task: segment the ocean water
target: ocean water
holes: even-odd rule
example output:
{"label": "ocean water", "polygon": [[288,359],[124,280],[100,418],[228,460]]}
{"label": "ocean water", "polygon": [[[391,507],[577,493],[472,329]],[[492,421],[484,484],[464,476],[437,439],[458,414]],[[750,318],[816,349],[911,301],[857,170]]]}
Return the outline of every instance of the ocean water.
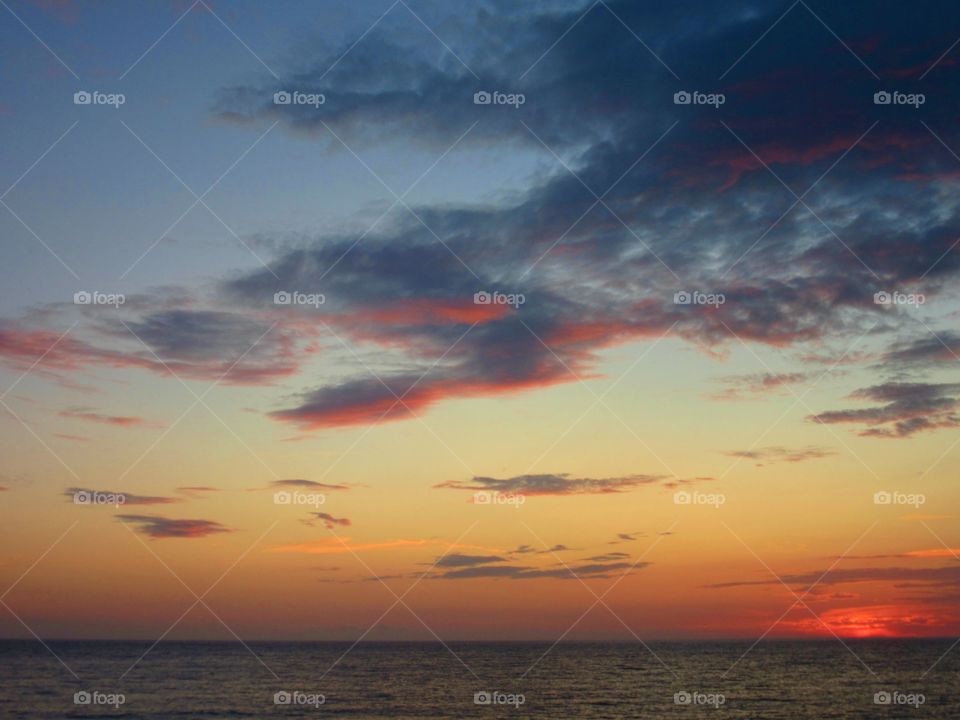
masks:
{"label": "ocean water", "polygon": [[352,648],[350,643],[249,643],[160,643],[151,649],[148,642],[48,642],[63,664],[38,642],[0,641],[0,718],[39,720],[80,717],[165,719],[286,718],[744,718],[799,719],[922,718],[952,720],[960,719],[960,645],[949,652],[953,639],[936,640],[846,640],[764,642],[749,650],[751,642],[619,644],[609,643],[459,643],[361,643]]}

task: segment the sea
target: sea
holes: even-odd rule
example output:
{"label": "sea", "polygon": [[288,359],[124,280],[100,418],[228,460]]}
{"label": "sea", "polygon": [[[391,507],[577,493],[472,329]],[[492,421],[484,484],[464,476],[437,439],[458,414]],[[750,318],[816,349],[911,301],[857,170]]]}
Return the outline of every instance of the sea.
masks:
{"label": "sea", "polygon": [[239,642],[0,641],[0,719],[122,718],[202,720],[237,718],[607,718],[735,718],[801,720],[900,718],[960,720],[960,644],[954,639],[919,640],[897,639],[830,640],[747,642],[566,643],[516,642],[362,642],[243,643]]}

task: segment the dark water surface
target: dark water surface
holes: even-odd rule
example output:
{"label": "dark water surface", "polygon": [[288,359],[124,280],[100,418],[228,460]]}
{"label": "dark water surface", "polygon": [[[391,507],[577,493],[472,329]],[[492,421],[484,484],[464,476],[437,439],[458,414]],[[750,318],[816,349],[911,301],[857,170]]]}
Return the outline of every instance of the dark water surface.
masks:
{"label": "dark water surface", "polygon": [[[751,649],[748,642],[671,643],[615,644],[471,643],[362,643],[351,649],[350,643],[251,643],[248,649],[239,643],[161,643],[150,649],[149,642],[49,642],[49,647],[64,663],[38,642],[0,641],[0,718],[44,719],[79,717],[202,719],[286,717],[391,718],[758,718],[785,719],[922,718],[950,720],[960,719],[960,644],[949,653],[953,639],[939,640],[872,640],[764,642]],[[474,696],[482,702],[499,692],[491,704],[477,704]]]}

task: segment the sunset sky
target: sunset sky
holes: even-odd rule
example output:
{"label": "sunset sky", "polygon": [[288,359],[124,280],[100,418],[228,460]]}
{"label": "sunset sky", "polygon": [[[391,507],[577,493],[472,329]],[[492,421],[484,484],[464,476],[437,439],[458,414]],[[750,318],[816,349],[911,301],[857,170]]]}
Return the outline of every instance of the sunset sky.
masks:
{"label": "sunset sky", "polygon": [[953,636],[960,634],[960,537],[957,520],[960,461],[960,130],[960,5],[921,14],[905,3],[749,2],[650,3],[381,0],[263,3],[210,0],[139,3],[3,0],[0,27],[0,637],[283,640],[566,639]]}

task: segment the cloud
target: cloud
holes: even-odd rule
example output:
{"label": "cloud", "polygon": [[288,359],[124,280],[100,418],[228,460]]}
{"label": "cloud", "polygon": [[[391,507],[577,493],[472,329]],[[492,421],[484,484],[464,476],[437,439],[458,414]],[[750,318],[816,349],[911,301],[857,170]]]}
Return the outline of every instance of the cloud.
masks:
{"label": "cloud", "polygon": [[[814,618],[809,615],[786,621],[785,625],[805,633],[822,634],[824,623],[840,636],[859,637],[942,637],[950,633],[949,628],[954,627],[957,619],[954,609],[955,605],[948,599],[926,598],[893,605],[869,605],[827,609]],[[940,607],[934,608],[928,606],[931,601]]]}
{"label": "cloud", "polygon": [[919,432],[960,426],[960,415],[958,411],[960,384],[956,383],[939,384],[890,382],[860,389],[851,394],[851,399],[867,400],[886,404],[864,408],[830,411],[811,416],[809,420],[826,424],[849,423],[868,425],[858,433],[866,437],[899,438],[909,437]]}
{"label": "cloud", "polygon": [[[122,308],[123,318],[147,349],[122,325],[84,310],[85,326],[55,345],[59,331],[21,322],[0,325],[0,357],[10,366],[63,376],[99,368],[133,368],[242,385],[296,383],[294,392],[269,407],[270,417],[304,432],[405,420],[453,400],[509,395],[599,377],[604,349],[672,335],[720,358],[743,342],[829,353],[880,322],[879,334],[916,324],[903,308],[874,304],[874,292],[919,288],[931,304],[957,283],[960,253],[950,251],[960,230],[955,161],[924,126],[893,113],[876,126],[875,82],[818,22],[796,23],[789,43],[759,42],[722,82],[716,76],[777,21],[782,9],[775,4],[745,6],[718,21],[712,4],[678,7],[614,0],[604,4],[478,6],[436,18],[479,80],[431,43],[404,43],[394,26],[401,9],[387,15],[357,47],[306,47],[276,80],[254,75],[222,90],[213,113],[221,121],[265,127],[276,121],[313,151],[348,154],[334,133],[352,148],[394,143],[440,156],[462,137],[457,152],[478,148],[530,168],[529,183],[482,202],[413,204],[362,236],[336,228],[290,242],[281,232],[264,234],[271,268],[226,272],[202,298],[149,297]],[[905,6],[868,14],[857,4],[832,7],[830,22],[854,29],[847,38],[885,78],[934,60],[944,51],[929,23]],[[627,29],[643,28],[655,51],[691,87],[698,84],[729,94],[722,115],[672,103],[680,84]],[[327,328],[372,358],[378,380],[364,371],[342,376],[309,372],[307,360],[316,353],[343,352]],[[731,380],[732,392],[746,397],[777,391],[801,380],[799,371]],[[329,301],[317,311],[274,306],[273,293],[292,288],[319,288]],[[473,93],[486,87],[524,92],[529,100],[519,109],[473,105]],[[271,102],[279,86],[325,94],[323,111]],[[723,293],[726,302],[717,307],[674,303],[674,293],[684,289]],[[880,53],[871,39],[888,36],[892,27],[918,39],[908,48]],[[923,115],[929,128],[951,128],[954,119],[947,104],[927,103]],[[524,294],[523,305],[473,304],[480,290]],[[950,73],[933,72],[923,80],[930,96],[951,97]],[[891,359],[907,363],[940,352],[930,346],[894,348]],[[905,435],[954,421],[929,417],[889,431]],[[798,193],[818,184],[799,207],[763,164]],[[940,27],[960,24],[960,8],[950,6],[936,19]]]}
{"label": "cloud", "polygon": [[153,425],[143,418],[136,416],[123,416],[105,415],[88,408],[75,407],[58,412],[61,417],[121,427],[137,427],[150,426]]}
{"label": "cloud", "polygon": [[[59,331],[0,321],[0,359],[12,367],[25,369],[35,365],[40,374],[65,383],[67,374],[96,369],[142,369],[167,377],[172,373],[184,379],[216,380],[228,385],[264,385],[295,374],[299,368],[297,348],[309,347],[302,338],[309,335],[309,329],[281,326],[240,313],[182,308],[156,310],[131,302],[129,307],[124,306],[127,320],[97,320],[75,330],[68,337]],[[157,297],[144,304],[163,304],[164,298]]]}
{"label": "cloud", "polygon": [[895,343],[884,355],[880,362],[881,366],[886,366],[916,368],[929,368],[956,363],[960,357],[960,335],[953,331],[941,331],[933,335],[929,335],[920,339]]}
{"label": "cloud", "polygon": [[741,451],[728,451],[723,454],[732,457],[759,461],[756,464],[761,467],[765,464],[781,462],[796,463],[833,456],[837,454],[835,450],[828,448],[811,446],[793,449],[780,446],[773,446],[757,449]]}
{"label": "cloud", "polygon": [[719,381],[727,386],[725,390],[712,396],[714,399],[729,400],[750,398],[751,399],[761,399],[781,391],[787,386],[801,383],[811,376],[807,373],[795,372],[793,373],[759,373],[722,377]]}
{"label": "cloud", "polygon": [[620,544],[626,542],[632,542],[645,535],[644,533],[638,532],[632,532],[630,533],[618,533],[615,540],[609,542],[606,544]]}
{"label": "cloud", "polygon": [[139,319],[127,323],[131,331],[143,342],[177,374],[198,377],[223,377],[223,382],[238,384],[260,384],[292,375],[298,367],[292,352],[295,342],[286,327],[277,328],[266,320],[235,312],[178,309],[143,314]]}
{"label": "cloud", "polygon": [[596,562],[565,567],[544,568],[510,565],[490,565],[474,566],[450,570],[430,576],[435,579],[449,579],[503,578],[514,580],[519,580],[543,578],[570,579],[582,578],[586,579],[607,578],[624,574],[620,571],[630,572],[643,569],[652,563],[642,562],[636,564],[625,562]]}
{"label": "cloud", "polygon": [[570,548],[562,544],[556,544],[551,547],[541,549],[525,544],[517,547],[517,548],[508,552],[512,555],[533,554],[550,554],[560,552],[569,551]]}
{"label": "cloud", "polygon": [[293,487],[314,489],[330,491],[345,490],[349,490],[350,486],[338,484],[329,484],[321,482],[304,479],[282,479],[270,482],[270,487]]}
{"label": "cloud", "polygon": [[120,521],[138,526],[138,530],[152,538],[158,539],[171,538],[185,538],[192,539],[201,538],[215,534],[232,532],[232,530],[215,521],[199,519],[171,519],[159,516],[122,514],[117,516]]}
{"label": "cloud", "polygon": [[524,475],[501,479],[486,477],[475,477],[469,481],[446,481],[433,487],[477,491],[490,491],[513,494],[532,495],[566,495],[619,493],[659,482],[665,476],[645,475],[638,475],[600,479],[572,477],[568,474],[538,474],[536,475]]}
{"label": "cloud", "polygon": [[271,552],[306,554],[337,554],[365,552],[423,545],[429,543],[424,539],[412,540],[402,539],[380,542],[354,544],[350,538],[340,537],[338,538],[326,538],[314,541],[279,546],[272,548]]}
{"label": "cloud", "polygon": [[[505,394],[577,381],[567,369],[590,376],[602,348],[672,332],[709,349],[742,339],[777,346],[849,336],[852,328],[895,316],[872,303],[877,284],[897,288],[926,277],[934,290],[960,267],[949,249],[959,229],[957,202],[944,209],[929,198],[928,182],[903,178],[906,168],[949,169],[951,161],[924,128],[897,123],[860,138],[874,119],[858,93],[872,98],[873,84],[856,61],[835,63],[833,40],[819,28],[801,28],[799,38],[814,59],[799,74],[794,59],[771,43],[755,47],[750,58],[766,69],[753,84],[731,77],[724,86],[736,101],[725,106],[725,120],[790,184],[802,190],[829,170],[831,195],[808,203],[831,229],[802,209],[783,217],[791,199],[768,192],[773,178],[724,126],[671,104],[677,84],[619,22],[674,40],[660,48],[685,77],[698,78],[703,68],[691,58],[728,57],[732,47],[747,46],[778,18],[772,8],[753,8],[707,33],[689,32],[690,17],[636,3],[610,2],[610,9],[526,9],[512,13],[471,12],[443,19],[446,33],[463,32],[458,46],[481,77],[475,83],[458,64],[443,64],[422,50],[397,47],[389,15],[371,37],[330,69],[339,52],[307,54],[280,84],[326,94],[323,114],[271,103],[273,84],[246,83],[225,90],[216,110],[222,120],[265,125],[278,120],[305,140],[340,152],[338,136],[349,144],[399,137],[445,150],[479,119],[461,145],[536,151],[556,162],[541,140],[566,159],[578,178],[561,168],[541,175],[524,191],[484,206],[415,208],[422,221],[401,221],[379,228],[358,245],[353,235],[332,235],[280,253],[269,271],[257,270],[227,283],[227,294],[253,305],[282,287],[313,287],[320,277],[334,299],[324,319],[356,343],[376,343],[422,365],[416,372],[385,372],[379,380],[363,375],[306,387],[294,401],[271,416],[307,430],[405,420],[449,399]],[[521,83],[531,101],[509,115],[472,105],[471,86],[514,87],[517,67],[531,66],[561,34],[565,39]],[[807,378],[804,372],[733,378],[730,396],[767,394]],[[681,277],[687,286],[723,290],[727,303],[712,312],[671,302]],[[520,308],[469,309],[472,293],[496,286],[528,296]],[[631,166],[674,121],[682,121],[644,162]],[[815,107],[834,106],[844,122],[826,124]],[[609,194],[599,208],[583,185]],[[453,345],[434,373],[422,374]],[[385,68],[373,81],[367,68]],[[847,86],[834,91],[838,72]],[[640,96],[664,101],[636,103]]]}
{"label": "cloud", "polygon": [[182,502],[182,499],[178,498],[158,496],[145,496],[118,491],[104,490],[96,490],[88,488],[72,487],[65,489],[62,495],[73,501],[75,495],[79,493],[83,493],[87,496],[92,496],[96,494],[105,495],[122,496],[123,498],[121,505],[152,505],[169,504]]}
{"label": "cloud", "polygon": [[206,497],[206,495],[210,493],[221,492],[220,488],[208,486],[182,486],[176,488],[177,491],[182,493],[191,497]]}
{"label": "cloud", "polygon": [[494,555],[485,555],[447,554],[440,558],[436,563],[436,567],[446,568],[467,567],[492,563],[503,562],[504,558]]}
{"label": "cloud", "polygon": [[[780,576],[785,584],[806,587],[814,585],[831,586],[851,583],[886,582],[897,584],[909,582],[919,583],[924,586],[960,586],[960,565],[923,568],[896,567],[833,569],[805,573],[789,574]],[[733,581],[713,584],[705,586],[711,588],[725,588],[760,585],[779,585],[780,581],[776,579],[764,579],[752,581]]]}
{"label": "cloud", "polygon": [[0,473],[0,486],[3,486],[6,490],[10,490],[14,487],[25,487],[30,485],[32,482],[22,475],[11,475],[3,473]]}
{"label": "cloud", "polygon": [[621,560],[630,557],[628,553],[618,552],[612,552],[586,558],[587,561],[598,562],[612,562]]}
{"label": "cloud", "polygon": [[337,518],[330,514],[325,512],[316,512],[311,514],[311,519],[302,521],[307,525],[312,526],[318,521],[322,522],[325,527],[332,530],[337,526],[341,526],[346,527],[352,524],[349,518]]}
{"label": "cloud", "polygon": [[889,554],[866,556],[859,556],[849,555],[843,557],[846,559],[853,560],[876,559],[905,558],[956,558],[960,557],[960,549],[949,548],[945,547],[936,547],[934,548],[916,550],[895,554]]}

